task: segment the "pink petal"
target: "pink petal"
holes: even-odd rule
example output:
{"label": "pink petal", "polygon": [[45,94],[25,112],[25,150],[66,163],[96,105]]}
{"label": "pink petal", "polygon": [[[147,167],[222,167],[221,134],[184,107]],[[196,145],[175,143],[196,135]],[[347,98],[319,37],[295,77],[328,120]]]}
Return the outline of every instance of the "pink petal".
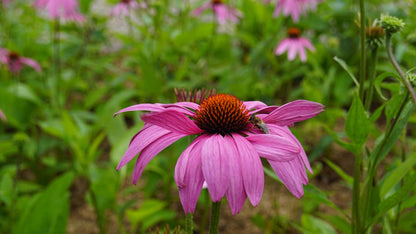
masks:
{"label": "pink petal", "polygon": [[40,72],[41,70],[41,68],[39,64],[34,60],[29,58],[21,57],[20,60],[22,63],[27,65],[35,69],[36,71]]}
{"label": "pink petal", "polygon": [[281,41],[275,49],[275,53],[276,55],[280,55],[284,53],[284,52],[288,50],[288,49],[291,44],[291,43],[290,39],[285,39]]}
{"label": "pink petal", "polygon": [[261,199],[264,187],[264,176],[262,164],[260,158],[257,153],[253,146],[245,138],[238,134],[232,134],[236,147],[238,152],[243,181],[245,191],[249,199],[253,206],[257,206]]}
{"label": "pink petal", "polygon": [[288,60],[291,61],[295,59],[296,58],[297,50],[297,45],[296,41],[292,40],[290,45],[288,47]]}
{"label": "pink petal", "polygon": [[312,169],[309,162],[306,154],[301,144],[295,136],[291,133],[290,129],[286,126],[280,126],[272,124],[269,124],[268,126],[272,134],[276,134],[281,136],[287,139],[289,139],[301,149],[299,150],[301,150],[299,155],[301,158],[304,164],[310,173],[313,173]]}
{"label": "pink petal", "polygon": [[151,104],[145,103],[143,104],[139,104],[131,106],[130,106],[119,111],[114,114],[113,116],[115,116],[121,113],[131,111],[147,111],[158,112],[163,111],[166,109],[162,107],[161,104]]}
{"label": "pink petal", "polygon": [[142,115],[141,117],[144,122],[156,125],[174,132],[187,135],[198,134],[203,132],[194,122],[185,115],[181,113],[174,110],[167,110],[162,112],[157,113],[153,113]]}
{"label": "pink petal", "polygon": [[170,131],[154,125],[151,126],[146,128],[144,128],[137,133],[133,138],[130,143],[125,153],[119,163],[117,167],[117,170],[119,170],[131,160],[141,151],[150,144],[154,142],[161,137],[162,137],[166,135],[171,132]]}
{"label": "pink petal", "polygon": [[313,117],[317,115],[322,112],[324,107],[322,104],[305,100],[295,100],[297,101],[290,102],[277,108],[267,116],[263,118],[263,122],[276,124],[282,126],[286,126],[291,125],[296,122],[302,121]]}
{"label": "pink petal", "polygon": [[215,134],[209,136],[202,147],[201,156],[202,170],[206,184],[207,182],[209,192],[213,202],[217,202],[221,200],[227,190],[229,186],[230,173],[230,162],[228,158],[232,151],[223,136]]}
{"label": "pink petal", "polygon": [[243,103],[246,107],[248,110],[257,109],[264,108],[268,106],[264,103],[260,101],[244,101]]}
{"label": "pink petal", "polygon": [[306,51],[302,44],[299,43],[297,46],[299,56],[302,62],[306,62],[307,58],[306,55]]}
{"label": "pink petal", "polygon": [[227,135],[224,138],[226,142],[224,143],[233,147],[230,147],[231,152],[228,156],[228,160],[230,161],[230,173],[229,171],[230,177],[229,186],[226,192],[226,196],[232,213],[234,215],[238,213],[242,210],[245,200],[247,196],[245,192],[244,187],[242,175],[242,170],[240,164],[240,158],[233,138]]}
{"label": "pink petal", "polygon": [[314,47],[308,39],[304,38],[300,37],[302,38],[299,38],[299,39],[303,46],[307,48],[312,51],[315,51],[315,48]]}
{"label": "pink petal", "polygon": [[280,162],[268,160],[273,169],[277,175],[283,183],[292,194],[298,198],[302,197],[304,192],[303,189],[303,185],[305,185],[309,182],[305,171],[303,163],[300,158],[296,157],[294,160],[286,162]]}
{"label": "pink petal", "polygon": [[169,133],[164,135],[154,141],[143,149],[136,162],[132,178],[134,184],[136,184],[142,173],[146,165],[160,152],[167,147],[181,138],[185,136],[185,135],[178,134],[176,133],[171,132]]}
{"label": "pink petal", "polygon": [[198,8],[193,11],[192,14],[195,16],[199,16],[200,14],[211,6],[211,3],[207,3]]}
{"label": "pink petal", "polygon": [[0,110],[0,118],[3,122],[7,122],[7,119],[5,115],[1,109]]}
{"label": "pink petal", "polygon": [[180,156],[176,164],[175,171],[175,179],[179,192],[180,198],[185,214],[194,212],[204,181],[203,175],[201,167],[201,152],[202,146],[207,138],[205,135],[201,135],[192,142],[185,150]]}
{"label": "pink petal", "polygon": [[269,160],[280,161],[288,161],[292,160],[300,153],[300,149],[297,144],[296,144],[291,141],[279,136],[270,134],[260,134],[256,135],[252,135],[245,137],[253,146],[260,156],[265,158]]}

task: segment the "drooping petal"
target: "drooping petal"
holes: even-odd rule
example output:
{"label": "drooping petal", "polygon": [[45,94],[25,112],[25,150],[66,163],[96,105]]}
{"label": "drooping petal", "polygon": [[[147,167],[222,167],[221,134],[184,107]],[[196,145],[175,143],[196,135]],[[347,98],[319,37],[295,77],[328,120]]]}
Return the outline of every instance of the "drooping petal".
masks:
{"label": "drooping petal", "polygon": [[185,214],[194,212],[198,199],[204,183],[204,180],[201,165],[201,152],[202,146],[207,138],[205,135],[201,135],[192,142],[185,150],[180,156],[176,164],[175,169],[175,176],[174,176],[179,192],[181,203],[185,212]]}
{"label": "drooping petal", "polygon": [[221,200],[227,190],[229,186],[230,172],[230,162],[228,158],[231,153],[233,152],[231,148],[227,143],[223,136],[218,134],[214,134],[209,136],[202,147],[201,156],[202,171],[206,182],[207,183],[209,192],[213,202],[217,202]]}
{"label": "drooping petal", "polygon": [[203,132],[194,122],[185,115],[181,113],[174,110],[166,110],[161,112],[146,114],[141,116],[141,118],[144,122],[156,125],[171,131],[187,135],[198,134]]}
{"label": "drooping petal", "polygon": [[234,215],[238,213],[242,210],[245,200],[247,196],[244,187],[242,176],[242,171],[239,160],[240,160],[237,149],[233,138],[227,135],[224,138],[226,144],[232,146],[230,147],[231,153],[227,156],[230,163],[230,179],[229,186],[226,192],[226,196],[232,213]]}
{"label": "drooping petal", "polygon": [[269,124],[268,126],[272,134],[276,134],[281,136],[287,139],[290,139],[293,143],[297,144],[300,149],[300,151],[299,155],[301,158],[304,164],[310,173],[313,173],[312,169],[309,162],[306,154],[301,144],[295,136],[291,133],[290,129],[286,126],[280,126],[273,124]]}
{"label": "drooping petal", "polygon": [[146,147],[143,150],[139,156],[136,162],[132,178],[134,184],[136,184],[142,173],[146,165],[160,152],[167,147],[181,138],[185,136],[185,135],[172,132],[169,132],[154,141]]}
{"label": "drooping petal", "polygon": [[300,153],[300,149],[297,144],[282,137],[276,135],[268,134],[255,134],[257,135],[252,135],[245,137],[253,146],[259,155],[269,160],[280,161],[288,161],[292,160]]}
{"label": "drooping petal", "polygon": [[29,58],[21,57],[20,60],[22,63],[27,65],[35,69],[36,71],[40,72],[41,70],[41,68],[39,64],[34,60]]}
{"label": "drooping petal", "polygon": [[288,56],[288,60],[291,61],[295,59],[296,58],[297,50],[297,42],[295,40],[291,39],[290,38],[291,42],[289,46],[288,45],[288,50],[287,54]]}
{"label": "drooping petal", "polygon": [[265,121],[263,122],[276,124],[282,126],[286,126],[291,125],[296,122],[308,119],[313,117],[317,115],[322,112],[324,107],[322,104],[305,100],[295,100],[297,101],[290,102],[277,108],[262,120]]}
{"label": "drooping petal", "polygon": [[137,133],[133,138],[130,143],[125,153],[119,163],[117,167],[117,171],[118,170],[128,163],[131,160],[141,151],[150,144],[156,141],[156,140],[169,133],[170,131],[154,125],[151,125],[151,126],[144,128]]}
{"label": "drooping petal", "polygon": [[296,157],[294,160],[286,162],[281,162],[269,160],[268,161],[272,167],[276,174],[291,193],[298,198],[302,197],[304,192],[303,189],[303,185],[306,185],[308,183],[308,179],[306,173],[303,163],[299,157]]}
{"label": "drooping petal", "polygon": [[162,107],[162,105],[157,103],[155,104],[143,103],[145,104],[139,104],[127,107],[115,113],[113,116],[114,117],[119,114],[124,112],[135,111],[147,111],[158,112],[163,111],[166,109]]}
{"label": "drooping petal", "polygon": [[248,140],[238,134],[232,134],[238,153],[240,159],[239,159],[245,191],[250,201],[253,206],[257,206],[261,199],[264,187],[264,176],[262,164],[257,152]]}
{"label": "drooping petal", "polygon": [[211,3],[207,3],[198,8],[193,11],[192,14],[195,16],[199,16],[200,14],[211,6]]}
{"label": "drooping petal", "polygon": [[287,51],[291,44],[290,41],[290,39],[285,39],[283,40],[279,43],[275,49],[275,53],[276,55],[280,55],[284,53],[286,51]]}

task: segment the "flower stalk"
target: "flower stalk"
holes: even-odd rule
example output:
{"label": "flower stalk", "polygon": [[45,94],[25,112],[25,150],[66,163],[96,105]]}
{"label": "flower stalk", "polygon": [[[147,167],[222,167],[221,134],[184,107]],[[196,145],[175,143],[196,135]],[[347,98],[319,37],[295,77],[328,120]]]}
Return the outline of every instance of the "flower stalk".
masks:
{"label": "flower stalk", "polygon": [[210,226],[209,230],[209,234],[216,234],[218,233],[219,221],[221,205],[221,200],[218,202],[212,202],[211,211]]}
{"label": "flower stalk", "polygon": [[189,234],[193,234],[193,215],[192,213],[188,213],[186,216],[185,231],[185,233]]}
{"label": "flower stalk", "polygon": [[364,100],[364,84],[366,76],[366,36],[365,15],[365,0],[360,0],[360,40],[361,48],[360,55],[361,53],[360,68],[360,77],[359,81],[360,85],[359,90],[359,96],[362,101]]}
{"label": "flower stalk", "polygon": [[391,42],[391,38],[392,34],[391,33],[387,31],[386,36],[386,47],[388,56],[393,66],[398,73],[402,81],[406,88],[409,92],[412,98],[413,103],[416,105],[416,95],[413,88],[408,79],[406,79],[406,76],[395,59],[392,51]]}

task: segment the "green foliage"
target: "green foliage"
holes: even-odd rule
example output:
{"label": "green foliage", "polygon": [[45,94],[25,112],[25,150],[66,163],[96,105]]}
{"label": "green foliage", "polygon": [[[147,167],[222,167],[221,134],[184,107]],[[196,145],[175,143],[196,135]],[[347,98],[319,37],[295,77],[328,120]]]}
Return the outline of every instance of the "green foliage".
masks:
{"label": "green foliage", "polygon": [[[315,173],[308,174],[309,184],[305,186],[302,200],[288,200],[289,192],[266,194],[257,208],[243,208],[249,214],[227,217],[255,226],[266,233],[353,233],[356,222],[350,213],[352,204],[350,195],[355,185],[359,187],[359,217],[362,231],[373,232],[411,233],[416,227],[415,169],[416,157],[412,150],[415,146],[415,108],[401,82],[401,76],[391,64],[385,54],[385,45],[379,45],[373,85],[366,76],[363,88],[367,96],[370,88],[375,90],[370,105],[363,107],[363,102],[356,94],[359,88],[359,48],[357,2],[337,0],[320,1],[316,9],[300,16],[298,23],[283,15],[273,16],[275,5],[255,0],[223,1],[243,13],[238,23],[218,24],[209,8],[198,18],[192,12],[205,1],[181,1],[177,0],[145,1],[148,7],[131,11],[129,16],[111,17],[110,10],[119,0],[79,0],[79,10],[86,17],[83,23],[50,20],[45,11],[33,7],[33,2],[21,1],[0,2],[0,46],[37,61],[43,69],[40,73],[25,64],[19,74],[10,71],[0,58],[0,108],[7,118],[7,123],[0,119],[0,233],[66,233],[69,214],[81,206],[93,212],[91,219],[102,234],[115,226],[119,233],[146,233],[157,228],[182,226],[185,219],[173,177],[177,158],[189,144],[190,139],[183,138],[156,156],[147,166],[137,185],[130,184],[136,158],[118,172],[116,168],[131,139],[145,125],[139,117],[145,112],[130,112],[114,117],[114,113],[127,106],[140,103],[175,103],[173,88],[194,89],[198,88],[215,89],[220,93],[230,93],[243,100],[259,100],[271,105],[280,105],[296,99],[306,99],[326,105],[325,111],[312,120],[297,124],[291,129],[302,143]],[[392,39],[394,56],[409,78],[414,75],[416,48],[413,35],[416,29],[416,9],[401,2],[366,0],[366,23],[386,14],[402,19],[394,23],[390,17],[383,16],[384,24],[390,23],[389,29],[400,30]],[[300,27],[303,36],[312,42],[316,52],[307,52],[307,61],[287,60],[287,53],[276,57],[274,50],[279,42],[287,37],[289,27]],[[210,198],[207,191],[202,191],[195,215],[200,223],[195,228],[202,234],[207,228]],[[284,186],[264,159],[264,173],[273,180],[266,180],[265,188]],[[357,175],[353,175],[353,160],[360,159]],[[266,208],[262,207],[264,199],[270,199]],[[292,210],[287,211],[287,203],[293,204]],[[82,187],[77,180],[86,181]],[[368,49],[367,60],[372,59]]]}

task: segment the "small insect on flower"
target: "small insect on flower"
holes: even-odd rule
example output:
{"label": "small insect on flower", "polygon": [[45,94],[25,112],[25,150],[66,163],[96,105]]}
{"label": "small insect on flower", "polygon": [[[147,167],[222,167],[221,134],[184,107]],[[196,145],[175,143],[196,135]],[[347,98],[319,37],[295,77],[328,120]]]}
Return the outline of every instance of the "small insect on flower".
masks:
{"label": "small insect on flower", "polygon": [[249,121],[256,127],[261,130],[266,134],[269,134],[270,132],[267,126],[262,119],[261,119],[253,114],[249,117]]}

